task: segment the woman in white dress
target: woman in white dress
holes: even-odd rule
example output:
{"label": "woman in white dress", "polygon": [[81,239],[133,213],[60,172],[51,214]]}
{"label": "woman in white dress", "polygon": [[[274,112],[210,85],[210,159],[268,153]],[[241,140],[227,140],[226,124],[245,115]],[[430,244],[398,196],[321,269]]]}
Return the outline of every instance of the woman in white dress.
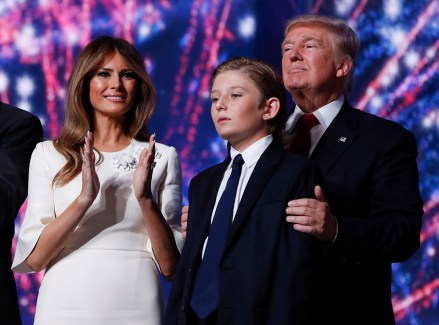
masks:
{"label": "woman in white dress", "polygon": [[142,58],[135,48],[124,40],[105,36],[98,38],[85,47],[76,60],[68,85],[66,117],[61,135],[57,139],[38,144],[31,159],[27,210],[20,231],[13,267],[14,271],[28,273],[46,269],[39,293],[34,324],[54,325],[99,324],[161,324],[163,311],[163,301],[158,270],[167,278],[172,275],[176,267],[182,242],[179,226],[181,205],[181,166],[175,149],[155,142],[155,135],[148,136],[146,125],[155,108],[156,94]]}

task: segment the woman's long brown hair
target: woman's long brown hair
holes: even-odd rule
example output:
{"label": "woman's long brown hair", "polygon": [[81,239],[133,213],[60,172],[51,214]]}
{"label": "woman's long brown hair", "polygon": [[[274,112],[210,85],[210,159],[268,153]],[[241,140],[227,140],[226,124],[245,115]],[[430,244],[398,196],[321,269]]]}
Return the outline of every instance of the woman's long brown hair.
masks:
{"label": "woman's long brown hair", "polygon": [[[148,141],[149,137],[146,125],[154,111],[156,103],[156,91],[147,73],[144,60],[136,48],[123,39],[106,36],[102,36],[89,43],[81,52],[75,62],[67,87],[67,102],[65,119],[63,128],[59,137],[53,142],[56,149],[66,158],[67,162],[55,176],[52,185],[65,185],[81,172],[82,166],[82,150],[87,130],[94,131],[95,126],[93,108],[90,102],[89,91],[90,80],[106,59],[117,52],[123,57],[128,65],[136,75],[137,86],[135,100],[125,119],[125,131],[127,135],[140,141]],[[95,149],[99,155],[98,164],[102,159],[102,155]]]}

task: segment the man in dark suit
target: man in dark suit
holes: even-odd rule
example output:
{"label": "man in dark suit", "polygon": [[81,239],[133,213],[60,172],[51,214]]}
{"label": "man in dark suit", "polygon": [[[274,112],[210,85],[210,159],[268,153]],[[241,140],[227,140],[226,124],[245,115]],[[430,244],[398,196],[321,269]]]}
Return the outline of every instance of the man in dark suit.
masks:
{"label": "man in dark suit", "polygon": [[[238,58],[222,63],[213,73],[211,115],[220,136],[231,144],[230,154],[225,161],[202,172],[192,179],[189,189],[189,199],[190,205],[187,237],[178,268],[174,277],[166,313],[165,324],[282,324],[313,325],[319,323],[321,262],[321,242],[309,235],[297,232],[285,220],[285,207],[289,199],[313,196],[314,185],[318,184],[319,174],[316,166],[306,159],[286,152],[278,140],[278,134],[284,123],[285,109],[285,99],[281,78],[267,65],[259,61]],[[223,217],[221,212],[229,207],[234,211],[229,229],[224,234],[224,247],[220,252],[218,261],[211,259],[212,246],[218,247],[223,238],[215,237],[218,219]],[[231,161],[235,162],[242,155],[243,164],[237,192],[233,196],[233,202],[227,206],[222,205],[223,199],[234,176],[234,166],[230,172]],[[203,270],[215,265],[208,275],[207,281],[203,282]],[[212,290],[214,304],[210,304]],[[200,304],[209,309],[201,310]]]}
{"label": "man in dark suit", "polygon": [[302,199],[289,202],[287,210],[287,219],[298,231],[313,235],[327,244],[327,263],[325,269],[325,324],[355,324],[380,325],[395,324],[391,301],[391,263],[407,260],[419,247],[423,203],[419,192],[418,173],[416,161],[417,147],[414,135],[396,123],[382,119],[351,107],[346,98],[351,89],[355,58],[359,44],[358,36],[345,22],[331,17],[304,15],[288,21],[282,46],[282,65],[284,85],[291,94],[296,106],[287,123],[285,145],[294,151],[289,135],[294,133],[301,115],[313,113],[320,123],[311,129],[311,148],[308,152],[310,159],[318,164],[323,175],[323,192],[320,187],[315,188],[316,199]]}
{"label": "man in dark suit", "polygon": [[42,140],[43,132],[41,124],[38,118],[30,113],[4,103],[0,102],[0,324],[6,324],[10,325],[21,324],[16,288],[11,266],[12,262],[11,255],[11,247],[14,234],[14,220],[27,195],[28,177],[28,171],[31,154],[36,144]]}

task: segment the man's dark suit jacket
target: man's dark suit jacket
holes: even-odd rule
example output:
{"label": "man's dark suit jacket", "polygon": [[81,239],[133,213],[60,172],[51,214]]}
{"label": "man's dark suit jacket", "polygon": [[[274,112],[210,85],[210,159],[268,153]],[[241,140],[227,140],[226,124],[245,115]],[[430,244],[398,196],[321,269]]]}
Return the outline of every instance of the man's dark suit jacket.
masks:
{"label": "man's dark suit jacket", "polygon": [[28,179],[28,173],[30,158],[35,145],[42,140],[43,134],[41,123],[37,117],[25,111],[0,102],[0,324],[6,324],[10,325],[21,324],[18,305],[16,288],[14,278],[11,269],[12,260],[11,255],[11,247],[14,234],[14,220],[27,195]]}
{"label": "man's dark suit jacket", "polygon": [[[321,259],[321,244],[312,236],[295,231],[292,226],[286,222],[286,205],[289,199],[314,196],[313,190],[320,177],[316,166],[304,158],[285,152],[277,142],[272,142],[260,158],[246,187],[230,230],[226,247],[220,266],[220,282],[218,316],[218,324],[282,324],[315,325],[320,314],[319,310]],[[192,179],[189,189],[189,210],[187,238],[173,282],[164,324],[192,324],[188,318],[190,299],[195,277],[199,266],[204,242],[209,230],[212,212],[220,183],[226,168],[230,161],[229,157],[222,163],[206,170]]]}
{"label": "man's dark suit jacket", "polygon": [[383,325],[395,324],[391,301],[391,263],[403,261],[409,258],[419,247],[423,204],[419,191],[418,171],[416,162],[417,152],[416,141],[412,134],[398,124],[355,109],[345,103],[318,143],[310,158],[318,164],[324,180],[324,193],[332,212],[338,219],[338,234],[335,242],[328,250],[329,256],[325,274],[327,317],[327,324]]}

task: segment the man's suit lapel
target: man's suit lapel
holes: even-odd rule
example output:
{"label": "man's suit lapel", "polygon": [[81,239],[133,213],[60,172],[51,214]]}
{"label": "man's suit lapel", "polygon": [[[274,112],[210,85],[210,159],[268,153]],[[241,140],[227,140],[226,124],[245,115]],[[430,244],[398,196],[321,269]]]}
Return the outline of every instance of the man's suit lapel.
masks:
{"label": "man's suit lapel", "polygon": [[325,175],[354,141],[358,136],[358,122],[356,118],[354,109],[346,102],[345,102],[340,111],[334,119],[321,138],[311,155],[310,159],[318,162],[322,174]]}
{"label": "man's suit lapel", "polygon": [[278,165],[283,153],[283,150],[280,144],[275,141],[273,141],[261,156],[257,163],[246,187],[240,202],[233,222],[230,229],[228,239],[229,244],[233,239],[243,222],[248,216],[251,209],[262,191],[276,169],[275,167]]}

